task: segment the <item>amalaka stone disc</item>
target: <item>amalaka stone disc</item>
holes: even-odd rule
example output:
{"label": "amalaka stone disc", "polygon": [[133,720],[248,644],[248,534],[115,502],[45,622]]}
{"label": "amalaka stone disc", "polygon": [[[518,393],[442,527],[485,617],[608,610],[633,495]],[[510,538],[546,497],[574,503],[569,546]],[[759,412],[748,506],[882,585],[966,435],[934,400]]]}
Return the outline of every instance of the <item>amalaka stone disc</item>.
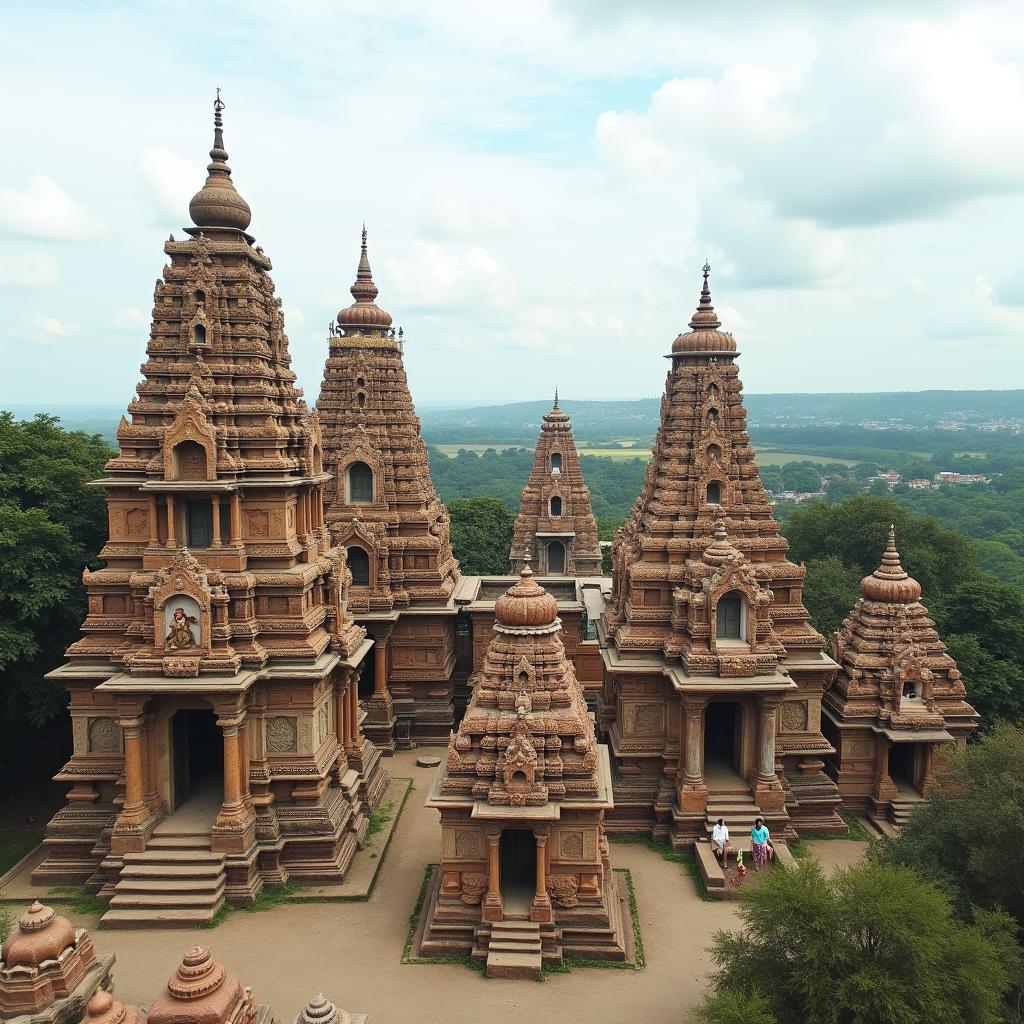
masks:
{"label": "amalaka stone disc", "polygon": [[423,754],[417,757],[416,763],[418,767],[429,768],[437,767],[441,762],[441,756],[434,754]]}

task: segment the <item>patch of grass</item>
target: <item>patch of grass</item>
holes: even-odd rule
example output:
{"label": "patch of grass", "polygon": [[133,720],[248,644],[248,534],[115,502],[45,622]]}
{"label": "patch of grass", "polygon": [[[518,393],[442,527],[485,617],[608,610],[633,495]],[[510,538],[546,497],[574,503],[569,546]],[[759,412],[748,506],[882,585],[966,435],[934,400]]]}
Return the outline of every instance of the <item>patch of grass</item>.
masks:
{"label": "patch of grass", "polygon": [[3,943],[13,929],[15,924],[15,916],[13,911],[10,907],[4,906],[0,906],[0,943]]}
{"label": "patch of grass", "polygon": [[394,812],[395,806],[393,801],[389,801],[388,803],[379,805],[377,809],[373,811],[370,817],[365,837],[367,839],[381,832],[390,820]]}
{"label": "patch of grass", "polygon": [[96,895],[79,886],[59,886],[49,890],[48,894],[54,901],[67,904],[75,914],[101,916],[108,910],[107,906],[98,899]]}
{"label": "patch of grass", "polygon": [[430,880],[437,865],[428,863],[416,902],[408,920],[407,934],[402,956],[402,962],[408,962],[411,952],[414,937],[418,926]]}
{"label": "patch of grass", "polygon": [[212,929],[217,927],[231,914],[237,912],[256,913],[269,911],[279,906],[292,902],[303,891],[304,887],[296,883],[289,881],[283,885],[277,886],[264,886],[252,902],[240,905],[232,905],[226,902],[219,908],[210,921],[199,926],[205,929]]}
{"label": "patch of grass", "polygon": [[802,841],[789,847],[791,853],[796,860],[803,860],[814,856],[807,846]]}
{"label": "patch of grass", "polygon": [[850,812],[840,812],[842,818],[849,828],[849,835],[841,835],[810,831],[801,831],[800,836],[801,842],[809,840],[815,841],[845,839],[866,842],[870,842],[872,837],[858,817]]}
{"label": "patch of grass", "polygon": [[609,834],[609,842],[621,844],[642,845],[659,855],[662,859],[681,866],[684,872],[692,881],[699,899],[705,902],[713,902],[713,898],[708,894],[703,884],[697,864],[695,855],[692,851],[688,852],[677,852],[667,843],[655,841],[648,836],[638,835],[615,835]]}

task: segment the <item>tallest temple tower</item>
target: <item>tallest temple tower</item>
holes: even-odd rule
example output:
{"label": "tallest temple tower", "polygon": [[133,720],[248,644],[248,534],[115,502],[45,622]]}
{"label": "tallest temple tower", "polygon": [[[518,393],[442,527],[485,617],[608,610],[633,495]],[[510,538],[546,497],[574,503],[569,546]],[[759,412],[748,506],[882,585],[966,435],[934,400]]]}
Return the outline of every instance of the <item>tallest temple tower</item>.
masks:
{"label": "tallest temple tower", "polygon": [[705,265],[703,288],[689,327],[673,341],[659,427],[643,490],[613,546],[613,590],[600,630],[607,676],[602,724],[608,729],[618,770],[614,818],[685,845],[704,833],[713,817],[726,816],[737,829],[760,811],[779,832],[791,823],[827,830],[846,830],[837,813],[839,792],[823,771],[823,757],[834,752],[820,731],[822,690],[836,671],[802,601],[804,569],[786,558],[786,546],[758,473],[746,425],[735,338],[724,330],[712,303]]}
{"label": "tallest temple tower", "polygon": [[207,182],[191,201],[188,239],[165,243],[167,262],[155,289],[151,334],[137,394],[116,433],[121,452],[105,466],[110,538],[100,554],[106,567],[85,574],[89,609],[82,636],[67,652],[68,662],[50,675],[69,689],[75,751],[57,779],[71,784],[68,804],[48,826],[45,861],[33,873],[36,883],[84,883],[111,904],[104,924],[203,923],[225,899],[245,903],[267,882],[343,879],[386,779],[373,746],[362,737],[356,687],[359,666],[372,644],[346,613],[349,574],[343,553],[333,547],[323,516],[324,473],[319,425],[297,390],[269,260],[248,232],[251,210],[233,183],[224,145],[221,102],[218,97]]}

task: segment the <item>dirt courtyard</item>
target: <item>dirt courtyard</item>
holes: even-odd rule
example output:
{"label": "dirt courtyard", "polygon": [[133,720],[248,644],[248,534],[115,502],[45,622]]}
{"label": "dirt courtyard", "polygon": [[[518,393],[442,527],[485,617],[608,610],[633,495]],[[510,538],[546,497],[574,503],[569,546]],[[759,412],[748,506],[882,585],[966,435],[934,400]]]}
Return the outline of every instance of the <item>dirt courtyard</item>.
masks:
{"label": "dirt courtyard", "polygon": [[[93,931],[98,953],[116,952],[115,995],[124,1002],[146,1005],[154,1000],[186,950],[197,943],[210,946],[216,958],[251,987],[258,1002],[269,1003],[280,1024],[288,1024],[311,996],[320,991],[345,1010],[370,1013],[370,1024],[520,1024],[525,1019],[550,1022],[578,1019],[599,1024],[640,1019],[651,1024],[680,1024],[705,991],[709,963],[706,950],[715,931],[735,923],[735,904],[702,902],[682,868],[639,844],[612,844],[612,865],[632,871],[647,966],[644,970],[576,969],[570,974],[547,975],[543,983],[486,979],[464,965],[406,964],[400,963],[411,913],[428,863],[438,861],[440,841],[437,812],[422,806],[434,770],[415,767],[416,752],[404,752],[385,762],[393,776],[413,778],[414,784],[394,834],[372,895],[363,903],[281,905],[262,913],[233,913],[213,930]],[[865,843],[829,841],[809,844],[826,866],[846,864],[861,856]],[[71,916],[76,922],[96,930],[96,918]]]}

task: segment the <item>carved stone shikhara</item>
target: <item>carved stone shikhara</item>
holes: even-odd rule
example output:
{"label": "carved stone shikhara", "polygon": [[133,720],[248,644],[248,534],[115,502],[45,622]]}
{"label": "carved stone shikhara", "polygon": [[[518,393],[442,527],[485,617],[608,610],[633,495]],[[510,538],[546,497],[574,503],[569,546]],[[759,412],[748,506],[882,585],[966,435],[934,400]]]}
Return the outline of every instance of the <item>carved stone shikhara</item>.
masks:
{"label": "carved stone shikhara", "polygon": [[832,655],[841,670],[823,697],[824,730],[836,749],[829,766],[846,805],[900,825],[908,795],[923,795],[934,780],[935,760],[950,741],[962,745],[977,723],[978,715],[966,701],[966,691],[959,672],[921,602],[922,586],[903,569],[892,527],[879,568],[861,582],[861,597],[832,639]]}
{"label": "carved stone shikhara", "polygon": [[[293,374],[280,301],[274,294],[270,261],[247,232],[250,212],[231,180],[218,106],[207,183],[191,204],[195,225],[164,245],[167,262],[155,289],[152,324],[142,380],[117,433],[120,452],[105,466],[111,540],[100,553],[106,567],[83,574],[90,605],[82,637],[68,649],[68,663],[50,674],[69,691],[76,746],[59,778],[73,784],[68,806],[48,825],[46,857],[33,874],[38,883],[84,884],[115,900],[104,924],[118,924],[117,891],[124,854],[144,852],[157,823],[185,800],[191,787],[188,732],[201,712],[222,731],[223,806],[209,826],[212,850],[232,857],[225,882],[228,899],[250,900],[264,883],[294,878],[343,879],[385,780],[376,749],[360,733],[356,684],[359,665],[370,646],[347,610],[348,571],[344,549],[334,546],[323,517],[323,444],[317,415],[307,409]],[[285,748],[267,726],[286,708],[304,737],[328,706],[328,735]]]}
{"label": "carved stone shikhara", "polygon": [[530,476],[523,490],[510,553],[512,572],[518,572],[527,558],[540,575],[598,576],[602,568],[596,522],[592,510],[589,492],[584,481],[568,415],[559,408],[557,392],[552,410],[544,416]]}
{"label": "carved stone shikhara", "polygon": [[541,924],[547,949],[617,959],[626,956],[621,909],[604,834],[604,815],[612,806],[608,749],[599,743],[572,665],[565,657],[556,599],[539,585],[527,565],[518,580],[495,604],[494,634],[473,685],[472,699],[458,730],[451,735],[446,763],[440,767],[426,803],[441,815],[441,865],[428,901],[421,951],[429,956],[486,947],[493,923],[522,916]]}
{"label": "carved stone shikhara", "polygon": [[[601,720],[617,760],[616,809],[609,818],[611,828],[645,828],[683,847],[705,833],[708,790],[704,767],[708,737],[719,734],[706,723],[707,716],[731,716],[722,743],[731,779],[737,776],[776,831],[798,825],[837,831],[846,829],[836,811],[840,795],[819,760],[832,750],[819,728],[821,692],[835,671],[802,601],[804,569],[785,558],[787,547],[760,479],[745,422],[735,338],[723,330],[711,302],[706,267],[704,285],[689,331],[675,338],[657,436],[641,493],[612,547],[612,590],[600,630],[606,671]],[[786,712],[786,730],[775,741],[781,700],[800,700],[807,718]]]}
{"label": "carved stone shikhara", "polygon": [[[323,431],[324,465],[331,477],[325,492],[327,522],[337,543],[348,550],[351,563],[360,570],[349,593],[350,608],[357,621],[366,623],[375,640],[375,689],[368,705],[367,734],[386,749],[415,740],[442,742],[453,722],[451,678],[455,663],[454,591],[460,570],[451,549],[448,513],[431,483],[427,450],[409,390],[402,354],[404,339],[392,326],[392,316],[375,303],[379,291],[372,278],[364,229],[356,280],[351,289],[354,303],[339,312],[328,339],[329,350],[317,407]],[[409,658],[410,645],[426,656]],[[440,703],[448,704],[444,714],[437,713]]]}

